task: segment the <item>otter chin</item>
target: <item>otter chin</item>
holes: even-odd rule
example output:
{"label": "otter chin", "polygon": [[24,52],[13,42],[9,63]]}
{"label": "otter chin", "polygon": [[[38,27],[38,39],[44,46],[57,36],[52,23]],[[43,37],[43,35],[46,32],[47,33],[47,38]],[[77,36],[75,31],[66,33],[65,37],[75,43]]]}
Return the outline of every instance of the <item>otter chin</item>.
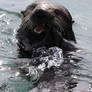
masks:
{"label": "otter chin", "polygon": [[73,29],[72,28],[73,21],[72,18],[71,14],[69,12],[64,6],[57,4],[51,2],[46,0],[42,0],[44,1],[37,1],[31,4],[23,11],[21,11],[21,13],[23,16],[21,24],[19,27],[17,34],[17,35],[19,50],[22,54],[23,53],[27,52],[28,53],[32,52],[33,48],[38,48],[44,46],[47,48],[53,47],[56,46],[62,49],[64,52],[74,50],[75,48],[75,46],[71,43],[76,43],[76,41]]}

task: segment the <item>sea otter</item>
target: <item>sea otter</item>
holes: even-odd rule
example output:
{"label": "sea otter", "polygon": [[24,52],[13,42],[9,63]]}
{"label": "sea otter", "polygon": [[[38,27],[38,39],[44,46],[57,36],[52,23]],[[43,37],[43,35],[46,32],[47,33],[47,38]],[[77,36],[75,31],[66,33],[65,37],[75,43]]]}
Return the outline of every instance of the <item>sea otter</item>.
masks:
{"label": "sea otter", "polygon": [[[76,41],[74,33],[72,28],[72,24],[73,22],[71,14],[69,12],[64,6],[56,4],[46,0],[40,1],[42,0],[38,1],[37,1],[28,6],[25,11],[21,11],[21,12],[23,16],[22,22],[18,30],[17,35],[19,49],[20,53],[26,57],[27,56],[30,54],[32,54],[32,50],[40,47],[45,46],[47,48],[51,47],[56,46],[60,48],[65,52],[66,51],[74,50],[75,48],[71,43],[71,42],[76,43]],[[25,53],[27,54],[24,54]]]}

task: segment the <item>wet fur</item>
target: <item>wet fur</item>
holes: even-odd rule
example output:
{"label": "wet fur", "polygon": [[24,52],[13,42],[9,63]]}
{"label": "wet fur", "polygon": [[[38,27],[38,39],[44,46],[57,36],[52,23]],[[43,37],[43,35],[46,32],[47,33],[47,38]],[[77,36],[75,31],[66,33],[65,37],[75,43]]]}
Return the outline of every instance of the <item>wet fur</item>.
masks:
{"label": "wet fur", "polygon": [[[68,10],[64,7],[61,5],[55,4],[51,2],[47,1],[38,1],[30,5],[25,9],[27,10],[20,12],[23,14],[23,18],[20,26],[18,30],[17,36],[18,40],[19,51],[20,55],[24,57],[28,57],[30,53],[31,56],[33,48],[38,48],[44,46],[48,48],[51,47],[56,46],[62,48],[64,52],[71,51],[71,50],[75,50],[75,46],[72,44],[71,43],[71,42],[76,43],[76,41],[74,33],[72,28],[72,24],[73,22],[72,17]],[[46,30],[42,33],[38,35],[33,32],[35,26],[41,24],[42,24],[45,23],[46,25],[44,29]],[[37,10],[42,10],[42,12],[38,12]],[[45,5],[46,5],[46,7],[41,7]],[[44,11],[46,12],[43,12]]]}

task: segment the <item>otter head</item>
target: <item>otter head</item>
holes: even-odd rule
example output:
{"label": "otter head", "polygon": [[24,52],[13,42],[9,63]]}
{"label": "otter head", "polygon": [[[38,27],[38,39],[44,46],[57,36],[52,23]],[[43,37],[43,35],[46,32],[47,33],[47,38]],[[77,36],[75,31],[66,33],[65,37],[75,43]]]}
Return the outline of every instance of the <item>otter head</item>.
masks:
{"label": "otter head", "polygon": [[51,23],[52,25],[54,18],[53,20],[54,16],[53,14],[53,10],[52,6],[51,6],[46,2],[36,2],[36,3],[29,6],[28,7],[24,12],[22,11],[23,16],[24,14],[24,20],[28,15],[28,18],[29,16],[28,21],[30,21],[32,26],[34,26],[34,30],[33,31],[39,34],[43,32],[44,31],[46,30],[44,29],[48,27],[46,26],[51,26]]}
{"label": "otter head", "polygon": [[70,14],[67,9],[62,6],[57,5],[52,3],[53,2],[45,1],[39,1],[37,2],[36,2],[28,6],[26,10],[21,12],[23,15],[23,17],[22,22],[18,31],[18,38],[19,42],[26,46],[26,44],[31,44],[31,47],[37,47],[44,46],[48,47],[55,46],[62,47],[61,45],[63,41],[64,43],[64,39],[70,41],[72,41],[76,43],[75,37],[72,29],[72,18]]}

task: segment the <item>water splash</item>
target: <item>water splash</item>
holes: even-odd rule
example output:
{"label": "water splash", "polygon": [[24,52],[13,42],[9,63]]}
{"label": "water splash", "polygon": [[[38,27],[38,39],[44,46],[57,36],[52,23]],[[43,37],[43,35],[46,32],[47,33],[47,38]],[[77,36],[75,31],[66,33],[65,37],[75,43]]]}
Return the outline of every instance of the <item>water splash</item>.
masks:
{"label": "water splash", "polygon": [[[19,68],[20,72],[24,73],[25,76],[30,79],[33,83],[38,81],[39,80],[39,76],[40,78],[46,69],[51,69],[53,67],[60,67],[64,60],[63,57],[62,49],[58,48],[59,47],[54,47],[50,48],[47,50],[48,49],[41,47],[43,48],[39,48],[33,52],[33,56],[34,58],[28,60],[26,59],[22,60],[20,59],[18,63],[17,61],[18,66],[20,67]],[[23,66],[19,66],[20,65],[21,65]]]}

